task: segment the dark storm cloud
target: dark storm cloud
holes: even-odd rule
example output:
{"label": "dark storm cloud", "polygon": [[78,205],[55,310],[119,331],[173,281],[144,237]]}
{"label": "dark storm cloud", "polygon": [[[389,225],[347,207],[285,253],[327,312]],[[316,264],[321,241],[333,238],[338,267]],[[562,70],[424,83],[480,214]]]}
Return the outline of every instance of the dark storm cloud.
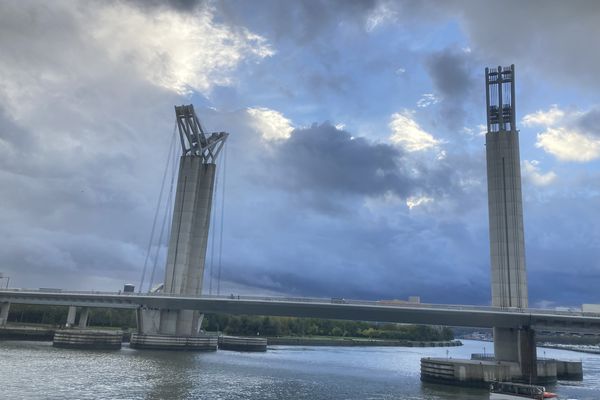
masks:
{"label": "dark storm cloud", "polygon": [[472,72],[474,68],[473,62],[471,54],[465,51],[451,48],[445,49],[428,55],[425,60],[425,66],[433,83],[436,93],[442,98],[441,103],[440,117],[444,124],[451,130],[458,130],[464,126],[464,122],[467,115],[466,104],[476,85]]}
{"label": "dark storm cloud", "polygon": [[468,53],[450,49],[443,50],[429,55],[426,60],[426,67],[433,81],[435,87],[439,93],[450,100],[457,99],[464,99],[471,90],[473,85],[473,80],[471,74],[471,67],[468,61]]}
{"label": "dark storm cloud", "polygon": [[387,143],[373,143],[364,138],[336,128],[328,123],[295,129],[289,139],[273,145],[268,162],[269,176],[263,180],[273,187],[294,193],[294,200],[302,203],[302,207],[314,208],[327,214],[345,213],[350,210],[348,200],[369,197],[375,198],[390,194],[404,200],[411,196],[425,196],[444,201],[444,206],[460,213],[466,204],[472,204],[481,194],[481,186],[469,187],[464,185],[465,181],[482,179],[481,170],[482,158],[454,152],[449,156],[428,163],[416,154],[404,152],[401,148]]}
{"label": "dark storm cloud", "polygon": [[[225,0],[215,4],[219,11],[220,16],[227,22],[233,25],[242,25],[261,31],[268,32],[271,39],[276,40],[289,38],[300,44],[305,44],[314,40],[325,40],[324,32],[336,27],[341,21],[359,23],[364,22],[369,13],[378,3],[374,0],[352,0],[348,1],[340,0],[329,1],[325,0],[303,0],[291,2],[284,2],[276,0],[265,0],[254,2],[248,2],[236,0]],[[252,12],[258,5],[262,11]]]}
{"label": "dark storm cloud", "polygon": [[460,0],[441,5],[451,15],[455,15],[461,18],[463,27],[472,43],[472,49],[485,59],[487,65],[503,65],[508,62],[517,64],[520,71],[526,71],[529,77],[537,77],[545,84],[549,82],[549,78],[556,79],[555,84],[575,84],[581,89],[598,88],[596,66],[600,64],[600,42],[590,39],[600,36],[600,27],[598,20],[600,13],[600,2],[592,0],[583,0],[567,2],[557,0],[543,1],[512,1],[496,2]]}
{"label": "dark storm cloud", "polygon": [[376,195],[392,189],[402,195],[408,194],[413,184],[401,171],[399,163],[402,155],[400,150],[387,144],[372,144],[362,137],[353,138],[350,133],[337,129],[328,123],[319,125],[315,124],[308,128],[294,129],[290,138],[276,145],[277,153],[274,161],[281,170],[281,184],[293,190],[305,190],[328,191],[349,194]]}

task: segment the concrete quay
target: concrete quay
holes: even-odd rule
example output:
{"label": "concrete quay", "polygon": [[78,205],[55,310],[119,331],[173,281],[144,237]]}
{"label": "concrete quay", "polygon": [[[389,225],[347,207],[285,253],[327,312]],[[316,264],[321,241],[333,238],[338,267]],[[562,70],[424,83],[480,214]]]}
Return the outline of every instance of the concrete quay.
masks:
{"label": "concrete quay", "polygon": [[220,336],[218,339],[218,346],[220,350],[242,351],[253,352],[267,352],[267,339],[263,338],[255,337],[247,337],[225,336]]}
{"label": "concrete quay", "polygon": [[341,337],[267,337],[268,345],[304,346],[335,346],[350,347],[363,346],[386,347],[449,347],[462,346],[462,342],[458,340],[446,341],[414,341],[402,340],[380,339],[357,338]]}
{"label": "concrete quay", "polygon": [[[481,357],[474,355],[473,359],[431,358],[421,358],[421,381],[426,382],[471,387],[487,387],[493,381],[529,382],[529,377],[523,375],[518,362],[496,361],[491,356]],[[543,385],[554,383],[558,380],[582,380],[583,376],[582,365],[581,361],[572,361],[548,359],[537,359],[537,376],[534,383]]]}
{"label": "concrete quay", "polygon": [[39,327],[22,325],[16,326],[7,325],[7,326],[0,327],[0,340],[12,340],[35,341],[52,341],[55,333],[55,328],[50,326],[46,327],[42,326]]}
{"label": "concrete quay", "polygon": [[[554,368],[556,369],[556,379],[561,380],[579,381],[583,379],[582,361],[576,360],[562,360],[547,358],[537,358],[538,366],[538,373],[540,370],[540,365],[545,363],[547,371],[550,371]],[[493,354],[481,354],[476,353],[471,355],[471,360],[476,360],[495,361]],[[553,364],[557,365],[554,367],[552,365]]]}
{"label": "concrete quay", "polygon": [[120,350],[122,345],[123,335],[123,331],[94,330],[84,329],[65,329],[55,331],[54,335],[53,344],[54,347],[64,348],[83,349],[108,350]]}
{"label": "concrete quay", "polygon": [[159,350],[199,351],[216,351],[218,347],[218,338],[215,336],[179,336],[155,334],[148,334],[132,333],[130,340],[130,348],[138,349]]}

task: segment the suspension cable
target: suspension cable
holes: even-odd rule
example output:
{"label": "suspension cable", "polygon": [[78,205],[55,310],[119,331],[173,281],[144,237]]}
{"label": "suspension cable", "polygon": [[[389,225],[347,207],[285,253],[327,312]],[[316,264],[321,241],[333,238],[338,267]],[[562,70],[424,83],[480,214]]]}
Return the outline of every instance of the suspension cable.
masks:
{"label": "suspension cable", "polygon": [[217,290],[217,295],[220,295],[221,274],[222,266],[223,235],[224,219],[225,194],[227,159],[228,147],[226,142],[224,152],[222,170],[223,168],[222,183],[221,203],[220,226],[219,254],[218,257],[218,267]]}
{"label": "suspension cable", "polygon": [[[149,292],[151,291],[154,280],[156,269],[158,264],[163,237],[167,228],[167,222],[172,220],[174,189],[173,191],[176,172],[176,167],[177,163],[176,152],[177,147],[174,142],[170,151],[172,155],[172,159],[170,183],[169,193],[167,200],[157,247],[153,261],[153,266],[148,291]],[[170,235],[167,231],[167,253],[168,251],[168,243]]]}
{"label": "suspension cable", "polygon": [[[211,207],[212,211],[212,221],[210,226],[211,234],[211,248],[210,252],[209,275],[209,294],[212,295],[213,277],[214,272],[215,246],[216,224],[216,206],[217,194],[219,171],[220,168],[217,168],[215,175],[215,181],[213,186],[212,201]],[[216,161],[219,163],[220,159]]]}
{"label": "suspension cable", "polygon": [[138,288],[138,293],[141,293],[143,284],[144,284],[148,263],[151,252],[152,247],[152,243],[154,239],[156,224],[158,217],[162,200],[167,173],[170,164],[172,152],[171,149],[173,146],[176,130],[177,125],[174,123],[173,131],[168,149],[168,153],[165,167],[163,173],[160,192],[157,203],[155,211],[149,240],[144,263],[140,284]]}

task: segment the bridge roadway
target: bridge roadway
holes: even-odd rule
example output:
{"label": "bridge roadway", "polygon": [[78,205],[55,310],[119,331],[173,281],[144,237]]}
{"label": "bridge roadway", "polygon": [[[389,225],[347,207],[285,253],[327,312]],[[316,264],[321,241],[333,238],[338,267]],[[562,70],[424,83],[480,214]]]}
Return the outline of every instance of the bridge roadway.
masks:
{"label": "bridge roadway", "polygon": [[505,309],[494,307],[476,306],[423,304],[383,301],[363,301],[340,299],[267,297],[243,296],[210,296],[188,297],[159,294],[129,294],[110,292],[79,292],[54,289],[0,289],[0,303],[27,304],[136,309],[142,307],[150,308],[199,310],[205,313],[218,313],[238,315],[257,315],[280,316],[402,323],[488,328],[494,327],[513,328],[529,326],[538,331],[600,334],[600,314],[576,312],[556,311],[544,309]]}

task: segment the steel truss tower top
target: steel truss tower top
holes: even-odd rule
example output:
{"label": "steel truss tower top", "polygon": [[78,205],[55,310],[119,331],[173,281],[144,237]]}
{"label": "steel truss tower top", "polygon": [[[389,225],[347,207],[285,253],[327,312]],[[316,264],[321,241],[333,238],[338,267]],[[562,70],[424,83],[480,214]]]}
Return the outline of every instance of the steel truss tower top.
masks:
{"label": "steel truss tower top", "polygon": [[182,149],[182,155],[202,156],[205,163],[215,163],[216,159],[224,144],[228,136],[227,132],[214,132],[209,135],[205,134],[199,121],[195,113],[193,105],[189,105],[175,106],[176,117]]}
{"label": "steel truss tower top", "polygon": [[515,103],[515,70],[514,65],[504,68],[500,66],[495,70],[485,69],[486,81],[487,128],[488,132],[511,131],[516,130]]}

